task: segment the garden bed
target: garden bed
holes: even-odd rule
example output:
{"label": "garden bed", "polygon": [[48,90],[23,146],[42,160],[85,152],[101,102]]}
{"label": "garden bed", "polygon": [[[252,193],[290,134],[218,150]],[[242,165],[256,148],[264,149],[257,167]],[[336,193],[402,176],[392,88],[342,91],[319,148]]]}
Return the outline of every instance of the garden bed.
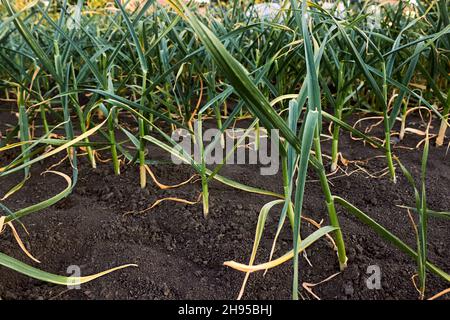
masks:
{"label": "garden bed", "polygon": [[[239,191],[215,182],[210,185],[210,215],[204,219],[201,203],[192,206],[167,200],[143,214],[133,213],[147,208],[157,199],[172,197],[195,200],[201,190],[200,182],[194,182],[175,189],[161,190],[152,182],[142,191],[139,186],[139,169],[134,166],[123,167],[121,176],[115,176],[110,163],[102,164],[96,169],[91,169],[85,157],[79,162],[79,180],[72,194],[56,205],[22,219],[30,234],[28,237],[16,223],[23,240],[33,255],[42,261],[40,269],[64,275],[69,265],[79,265],[83,274],[92,274],[121,264],[136,263],[138,267],[121,270],[96,281],[82,285],[80,290],[70,290],[35,280],[1,267],[0,298],[6,299],[233,299],[237,296],[245,274],[223,266],[224,261],[233,260],[247,264],[251,252],[259,210],[272,198]],[[417,299],[419,295],[410,279],[417,271],[416,262],[383,240],[368,227],[339,207],[338,211],[349,258],[348,268],[333,278],[313,288],[314,294],[323,299]],[[360,142],[353,141],[346,132],[340,138],[341,151],[347,160],[373,159],[358,164],[365,172],[352,163],[337,173],[330,177],[332,192],[348,200],[415,249],[416,243],[414,231],[406,210],[396,205],[414,206],[413,190],[399,171],[397,184],[393,184],[387,175],[377,178],[369,178],[368,173],[375,175],[387,165],[382,153]],[[62,178],[51,174],[39,175],[51,165],[60,161],[60,157],[32,166],[32,177],[21,190],[4,202],[12,209],[19,209],[48,198],[62,190],[65,185]],[[251,275],[243,299],[290,299],[293,267],[290,262],[268,271],[264,277],[262,271]],[[449,156],[444,148],[430,147],[427,181],[427,204],[430,209],[448,209],[450,202]],[[300,283],[317,283],[339,271],[338,261],[328,241],[324,237],[307,250],[308,263],[304,256],[300,261]],[[428,238],[429,260],[445,271],[449,271],[450,220],[430,219]],[[226,165],[220,174],[240,182],[282,193],[281,174],[261,177],[257,165]],[[305,190],[304,215],[326,225],[328,221],[323,197],[315,175],[311,170]],[[421,151],[413,148],[422,137],[407,135],[406,139],[394,146],[394,152],[415,176],[420,172]],[[167,184],[176,184],[189,178],[195,172],[187,165],[160,164],[151,167],[160,181]],[[267,262],[281,207],[276,207],[271,213],[257,257],[257,262]],[[4,253],[23,261],[27,259],[13,241],[9,231],[0,235],[0,245]],[[376,264],[381,268],[381,290],[371,290],[366,287],[367,267]],[[445,289],[449,284],[429,273],[427,280],[426,298]],[[292,248],[292,237],[289,228],[284,227],[274,256],[283,254]],[[16,174],[1,179],[0,191],[2,195],[23,178]],[[152,146],[149,153],[154,160],[168,159],[168,154]],[[54,169],[71,174],[70,164],[66,161]],[[301,232],[306,235],[315,229],[304,221]],[[314,299],[311,294],[302,288],[303,299]],[[0,161],[8,163],[10,153],[4,152]],[[323,141],[324,153],[329,154],[329,141]]]}

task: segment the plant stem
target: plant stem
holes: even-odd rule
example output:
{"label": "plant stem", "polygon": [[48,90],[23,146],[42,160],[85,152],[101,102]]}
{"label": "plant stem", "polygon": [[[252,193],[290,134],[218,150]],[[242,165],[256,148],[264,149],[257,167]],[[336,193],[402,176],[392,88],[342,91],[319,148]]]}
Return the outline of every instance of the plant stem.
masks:
{"label": "plant stem", "polygon": [[108,131],[110,139],[111,146],[110,150],[111,150],[112,159],[114,170],[115,175],[120,175],[120,163],[118,159],[118,156],[115,136],[114,127],[115,111],[108,119]]}
{"label": "plant stem", "polygon": [[256,122],[255,137],[255,151],[258,151],[260,146],[260,128],[259,121]]}
{"label": "plant stem", "polygon": [[[19,112],[20,137],[20,141],[24,142],[25,141],[29,141],[30,139],[28,116],[26,112],[25,99],[25,92],[23,88],[19,86],[17,92],[17,100]],[[25,150],[28,148],[28,144],[23,144],[21,147],[23,154],[25,164],[29,161],[30,152]],[[28,177],[30,168],[28,166],[24,168],[24,173],[25,177]]]}
{"label": "plant stem", "polygon": [[196,143],[198,143],[199,147],[201,162],[201,175],[202,189],[202,193],[203,213],[206,218],[209,212],[209,198],[208,181],[208,177],[206,173],[206,166],[205,151],[203,142],[202,119],[202,113],[198,113],[197,129],[193,136],[197,135],[196,139]]}
{"label": "plant stem", "polygon": [[444,142],[446,132],[448,125],[449,116],[450,108],[450,90],[449,88],[447,95],[447,102],[442,114],[443,116],[440,127],[437,139],[436,140],[436,145],[438,146],[442,146]]}
{"label": "plant stem", "polygon": [[288,170],[288,163],[287,158],[286,156],[282,156],[281,161],[282,165],[283,187],[284,194],[285,200],[286,198],[289,203],[289,204],[287,208],[287,215],[291,226],[292,232],[294,229],[294,214],[293,209],[291,205],[291,195],[292,197],[290,190],[290,179],[294,176],[290,177]]}
{"label": "plant stem", "polygon": [[[75,108],[78,118],[81,131],[84,134],[87,130],[86,122],[85,117],[81,108],[79,104],[78,96],[76,93],[73,98],[74,101],[76,101]],[[90,141],[88,137],[87,136],[84,140],[87,144],[86,149],[88,156],[88,158],[91,164],[92,168],[96,169],[96,162],[94,154],[91,146],[89,145]],[[71,63],[71,69],[73,81],[73,84],[74,90],[78,90],[77,79],[76,75],[75,74],[75,68],[72,62]]]}
{"label": "plant stem", "polygon": [[[345,98],[345,93],[343,92],[344,80],[344,63],[341,62],[340,65],[338,79],[338,90],[337,95],[338,95],[336,104],[335,117],[341,120],[342,118],[342,111]],[[332,155],[331,166],[331,172],[337,171],[338,158],[338,154],[339,134],[340,128],[338,124],[334,123],[333,131],[332,144],[331,157]]]}
{"label": "plant stem", "polygon": [[[327,177],[322,165],[322,168],[317,170],[319,177],[323,193],[324,193],[328,213],[331,225],[338,228],[334,233],[337,248],[338,252],[338,258],[341,272],[347,267],[347,260],[345,245],[336,210],[332,194],[331,193]],[[322,157],[320,142],[320,135],[319,131],[318,126],[316,128],[314,140],[315,151],[317,160],[323,165]]]}
{"label": "plant stem", "polygon": [[[140,145],[139,154],[140,176],[140,184],[141,188],[146,188],[146,180],[145,157],[145,143],[143,137],[145,134],[145,125],[143,119],[139,118],[138,123],[139,121],[139,137]],[[141,106],[145,106],[145,96],[147,77],[147,71],[143,71],[142,80],[142,87],[141,89],[142,93],[140,103]],[[143,116],[143,111],[141,110],[138,112]]]}
{"label": "plant stem", "polygon": [[208,180],[206,175],[202,175],[202,197],[203,209],[203,213],[205,217],[208,215],[209,211],[209,199]]}
{"label": "plant stem", "polygon": [[383,75],[383,90],[384,104],[383,102],[384,107],[383,114],[384,120],[385,138],[386,156],[389,170],[392,181],[396,184],[396,177],[395,168],[393,164],[392,151],[391,153],[390,130],[388,111],[388,107],[386,103],[387,101],[387,87],[386,70],[386,66],[385,62],[382,63]]}
{"label": "plant stem", "polygon": [[407,106],[408,104],[405,100],[402,110],[401,126],[399,136],[400,141],[401,140],[403,140],[405,133],[406,124],[407,110]]}

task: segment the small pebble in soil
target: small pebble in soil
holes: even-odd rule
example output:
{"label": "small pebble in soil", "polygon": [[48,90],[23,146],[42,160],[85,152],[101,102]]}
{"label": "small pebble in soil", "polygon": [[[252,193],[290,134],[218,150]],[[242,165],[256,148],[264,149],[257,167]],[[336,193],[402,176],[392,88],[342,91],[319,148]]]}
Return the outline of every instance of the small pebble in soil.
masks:
{"label": "small pebble in soil", "polygon": [[167,296],[165,297],[169,296],[169,295],[171,292],[167,284],[165,283],[163,283],[163,292],[164,296]]}
{"label": "small pebble in soil", "polygon": [[361,255],[363,252],[363,247],[361,245],[357,244],[355,247],[358,254]]}
{"label": "small pebble in soil", "polygon": [[353,283],[351,282],[347,282],[343,285],[344,293],[347,296],[353,296],[354,292],[354,290]]}

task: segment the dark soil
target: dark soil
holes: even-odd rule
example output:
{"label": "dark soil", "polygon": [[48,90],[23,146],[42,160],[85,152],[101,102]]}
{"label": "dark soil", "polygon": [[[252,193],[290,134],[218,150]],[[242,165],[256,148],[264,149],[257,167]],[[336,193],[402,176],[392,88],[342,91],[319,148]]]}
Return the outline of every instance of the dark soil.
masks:
{"label": "dark soil", "polygon": [[[2,252],[50,272],[65,275],[69,265],[79,265],[84,276],[122,264],[135,263],[140,267],[122,270],[81,286],[81,290],[72,290],[34,280],[5,268],[0,267],[0,299],[236,299],[244,274],[223,266],[224,261],[231,260],[246,263],[250,256],[258,214],[262,206],[274,198],[239,191],[214,182],[210,188],[210,215],[204,219],[201,204],[191,205],[166,201],[144,214],[123,214],[146,209],[157,199],[171,196],[195,201],[200,191],[200,182],[195,182],[172,190],[161,190],[150,181],[145,191],[139,188],[138,167],[124,165],[121,176],[114,176],[111,163],[102,164],[96,169],[90,168],[85,158],[80,157],[78,182],[72,194],[58,204],[22,219],[29,232],[29,236],[16,224],[24,241],[34,256],[42,261],[41,265],[34,264],[20,250],[8,230],[0,235],[0,247]],[[342,208],[338,208],[349,259],[348,268],[337,276],[312,288],[321,299],[418,299],[418,294],[410,278],[416,273],[416,262],[382,239],[365,225]],[[343,197],[368,214],[411,246],[416,247],[414,230],[406,210],[396,205],[414,206],[413,191],[397,168],[398,182],[393,184],[387,175],[371,179],[353,163],[341,171],[331,177],[332,192]],[[32,176],[22,189],[4,202],[10,209],[17,210],[51,197],[66,187],[62,177],[50,174],[39,175],[60,157],[32,167]],[[436,210],[450,210],[450,157],[444,148],[431,147],[428,166],[427,187],[428,208]],[[292,266],[290,262],[268,272],[264,277],[262,273],[251,274],[244,297],[248,299],[290,299],[292,283]],[[321,239],[306,251],[311,266],[305,258],[301,259],[301,282],[317,283],[339,271],[336,255],[326,239]],[[429,259],[446,272],[450,272],[450,221],[432,218],[429,222],[428,246]],[[386,166],[382,153],[359,141],[353,141],[346,132],[341,139],[341,150],[347,160],[372,159],[359,163],[360,167],[375,175]],[[253,165],[227,165],[220,174],[246,184],[281,192],[281,175],[260,176],[258,167]],[[327,225],[328,220],[321,190],[314,173],[310,172],[305,196],[304,215]],[[419,175],[422,150],[405,149],[415,145],[421,138],[409,133],[405,140],[395,145],[394,152],[415,176]],[[195,172],[187,165],[158,164],[152,167],[159,180],[168,185],[186,180]],[[281,207],[276,207],[270,214],[256,262],[267,262]],[[366,287],[367,267],[378,264],[382,271],[381,290],[371,290]],[[445,281],[429,273],[427,279],[427,298],[450,286]],[[287,224],[277,244],[276,256],[282,255],[293,247],[291,235]],[[23,177],[22,173],[1,178],[0,195],[4,194]],[[168,159],[167,155],[152,147],[150,153],[152,159]],[[12,153],[2,152],[0,158],[2,166],[12,160]],[[54,169],[71,174],[70,164],[66,161]],[[315,229],[305,221],[302,226],[303,238]],[[314,298],[303,288],[300,294],[307,299]],[[328,154],[329,141],[324,141],[324,152]]]}

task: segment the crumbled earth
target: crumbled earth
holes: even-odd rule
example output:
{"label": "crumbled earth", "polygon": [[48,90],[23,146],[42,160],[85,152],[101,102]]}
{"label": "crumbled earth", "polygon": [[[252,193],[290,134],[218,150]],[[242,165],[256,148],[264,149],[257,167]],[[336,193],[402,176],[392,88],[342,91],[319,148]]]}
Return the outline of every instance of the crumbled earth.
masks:
{"label": "crumbled earth", "polygon": [[[42,263],[34,263],[26,257],[15,242],[9,229],[0,235],[0,251],[49,272],[66,275],[69,266],[79,266],[83,276],[124,264],[134,263],[139,266],[118,271],[73,290],[32,279],[0,266],[0,299],[236,299],[245,274],[222,265],[229,260],[247,263],[251,252],[259,211],[271,198],[233,189],[217,182],[210,184],[210,212],[208,218],[203,216],[201,203],[191,205],[166,200],[145,213],[138,213],[148,208],[158,199],[172,197],[195,201],[201,190],[200,181],[194,181],[178,188],[161,190],[150,179],[146,189],[140,189],[138,167],[131,165],[122,166],[120,176],[115,176],[110,162],[98,164],[98,169],[92,169],[84,157],[79,157],[79,179],[71,195],[53,206],[21,219],[30,235],[15,223],[26,246]],[[337,207],[349,258],[348,269],[327,281],[312,287],[313,293],[322,299],[418,299],[418,293],[411,279],[417,271],[416,262],[383,239],[343,208]],[[406,210],[397,205],[414,206],[413,190],[397,168],[398,180],[395,185],[384,172],[386,161],[381,152],[359,141],[352,140],[348,133],[342,133],[340,145],[344,158],[352,162],[330,177],[332,192],[348,200],[412,247],[416,246],[414,229]],[[40,174],[62,158],[58,157],[33,165],[31,177],[22,189],[2,202],[14,211],[52,197],[66,187],[65,181],[54,173]],[[432,146],[429,155],[427,182],[427,203],[431,210],[450,210],[450,158],[445,149]],[[251,275],[244,295],[244,299],[290,299],[292,283],[292,263],[288,263],[270,270],[264,277],[262,271]],[[300,261],[301,283],[317,283],[339,272],[338,262],[329,240],[323,238],[307,249]],[[428,233],[428,259],[446,272],[450,272],[450,221],[430,217]],[[261,176],[257,165],[226,165],[220,174],[245,184],[277,192],[282,192],[282,175]],[[313,171],[308,173],[303,215],[326,225],[328,220],[320,185]],[[421,149],[412,148],[423,138],[408,133],[404,140],[394,145],[394,152],[417,179],[420,173]],[[150,166],[159,181],[169,185],[185,181],[195,173],[189,166],[162,163]],[[270,213],[255,263],[267,262],[277,226],[281,207],[277,206]],[[285,224],[276,246],[275,256],[280,256],[293,248],[289,224]],[[450,286],[442,279],[428,272],[426,298]],[[0,178],[0,197],[22,180],[23,172]],[[368,267],[377,265],[381,272],[381,289],[367,288]],[[170,159],[163,151],[151,146],[150,158],[157,160]],[[9,163],[14,157],[13,151],[0,152],[0,166]],[[70,174],[72,170],[67,160],[52,169]],[[303,238],[314,231],[315,227],[305,220],[302,225]],[[303,286],[300,293],[304,299],[315,299]],[[324,153],[329,154],[329,141],[324,141]]]}

